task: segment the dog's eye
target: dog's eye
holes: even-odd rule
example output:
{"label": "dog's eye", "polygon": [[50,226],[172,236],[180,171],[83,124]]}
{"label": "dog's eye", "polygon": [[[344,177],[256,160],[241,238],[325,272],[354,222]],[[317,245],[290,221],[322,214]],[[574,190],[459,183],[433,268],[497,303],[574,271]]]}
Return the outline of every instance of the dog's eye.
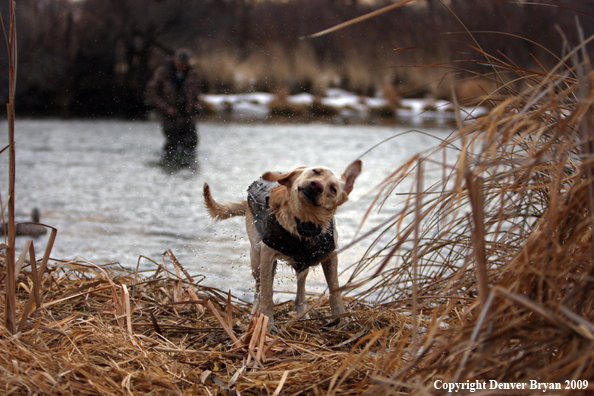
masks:
{"label": "dog's eye", "polygon": [[331,185],[329,186],[330,188],[330,192],[332,195],[336,195],[337,193],[337,189],[335,185]]}
{"label": "dog's eye", "polygon": [[315,175],[319,175],[321,174],[321,170],[317,169],[314,169],[312,170]]}

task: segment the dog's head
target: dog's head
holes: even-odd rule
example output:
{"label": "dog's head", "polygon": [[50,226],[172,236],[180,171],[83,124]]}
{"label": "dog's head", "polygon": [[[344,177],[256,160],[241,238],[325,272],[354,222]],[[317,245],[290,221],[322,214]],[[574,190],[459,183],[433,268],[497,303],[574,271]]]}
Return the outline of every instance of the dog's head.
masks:
{"label": "dog's head", "polygon": [[311,222],[326,227],[334,215],[338,207],[348,200],[348,196],[352,190],[355,180],[361,171],[362,165],[361,160],[357,160],[347,167],[340,179],[331,169],[322,166],[314,167],[299,167],[288,173],[273,173],[269,172],[263,175],[264,180],[277,181],[285,190],[280,190],[284,199],[273,199],[278,197],[271,196],[271,205],[274,212],[282,210],[282,206],[288,206],[293,215],[302,221]]}

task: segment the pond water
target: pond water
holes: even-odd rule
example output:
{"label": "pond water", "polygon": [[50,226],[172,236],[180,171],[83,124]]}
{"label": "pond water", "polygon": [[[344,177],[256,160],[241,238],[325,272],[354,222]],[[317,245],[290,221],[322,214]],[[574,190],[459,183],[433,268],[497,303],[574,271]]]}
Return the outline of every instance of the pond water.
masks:
{"label": "pond water", "polygon": [[[243,217],[216,223],[209,218],[202,202],[202,186],[207,181],[215,198],[219,202],[245,200],[248,185],[266,171],[286,171],[302,165],[325,165],[340,174],[350,162],[362,155],[363,169],[349,200],[338,212],[337,222],[341,246],[351,241],[373,197],[370,191],[415,153],[432,147],[439,143],[437,139],[424,133],[411,132],[389,140],[366,153],[378,143],[409,130],[411,127],[314,124],[251,124],[203,123],[199,125],[198,167],[173,171],[159,166],[163,138],[158,123],[149,121],[79,120],[22,120],[16,122],[16,155],[17,159],[16,208],[17,221],[27,221],[32,207],[40,208],[41,222],[59,229],[52,256],[57,259],[84,259],[97,264],[117,262],[126,267],[135,268],[141,255],[173,266],[162,254],[170,248],[191,275],[206,275],[203,284],[233,291],[234,295],[251,301],[253,284],[249,262],[249,248]],[[289,268],[280,268],[274,288],[281,292],[274,297],[284,301],[283,292],[292,293],[295,288],[295,276]],[[0,154],[0,191],[3,204],[7,198],[8,174],[8,151]],[[398,200],[394,199],[379,212],[373,212],[364,229],[372,228],[396,210]],[[361,258],[366,246],[361,245],[342,253],[339,259],[341,268],[345,268]],[[308,276],[308,291],[323,292],[325,284],[321,270],[317,269]],[[452,128],[417,128],[440,139],[446,138]],[[34,239],[36,250],[42,253],[48,236]],[[0,127],[0,141],[7,142],[7,127],[5,121]],[[139,260],[142,269],[155,269],[154,264],[144,258]],[[23,247],[27,237],[18,237],[18,247]],[[411,184],[405,184],[399,192],[406,193]]]}

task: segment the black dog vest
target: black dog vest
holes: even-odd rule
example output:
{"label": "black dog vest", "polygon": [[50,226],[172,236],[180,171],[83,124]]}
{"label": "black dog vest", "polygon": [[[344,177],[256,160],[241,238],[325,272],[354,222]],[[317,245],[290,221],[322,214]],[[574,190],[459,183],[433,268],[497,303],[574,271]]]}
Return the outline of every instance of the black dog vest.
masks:
{"label": "black dog vest", "polygon": [[325,232],[321,232],[323,228],[312,223],[305,223],[296,218],[297,228],[300,236],[291,233],[281,226],[272,212],[269,203],[270,192],[273,187],[278,186],[278,182],[271,182],[260,178],[248,188],[248,205],[254,217],[254,223],[263,242],[268,246],[295,260],[295,269],[298,273],[320,262],[335,250],[334,231],[334,220],[331,221]]}

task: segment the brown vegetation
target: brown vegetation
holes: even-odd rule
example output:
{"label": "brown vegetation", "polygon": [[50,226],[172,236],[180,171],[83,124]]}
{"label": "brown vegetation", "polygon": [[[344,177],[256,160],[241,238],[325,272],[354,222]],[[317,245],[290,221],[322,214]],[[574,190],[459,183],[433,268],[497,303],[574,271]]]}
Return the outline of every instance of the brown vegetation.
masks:
{"label": "brown vegetation", "polygon": [[[282,333],[277,337],[266,332],[265,316],[250,317],[250,305],[218,290],[202,286],[185,272],[169,251],[171,271],[163,263],[152,275],[140,276],[115,265],[101,267],[85,262],[63,262],[49,268],[43,290],[43,304],[29,316],[17,338],[11,335],[0,325],[0,367],[4,368],[0,381],[2,389],[19,393],[30,389],[43,394],[97,394],[101,395],[138,394],[208,394],[207,388],[213,394],[259,394],[282,389],[283,393],[311,393],[332,387],[338,390],[353,388],[348,394],[354,394],[370,386],[362,373],[353,373],[347,364],[357,349],[369,342],[372,347],[378,339],[365,340],[365,335],[380,329],[382,334],[397,333],[403,324],[413,325],[409,317],[396,311],[374,313],[370,307],[352,301],[351,328],[338,330],[324,327],[329,310],[327,298],[310,301],[315,307],[315,320],[297,321],[288,316],[293,306],[288,303],[276,307]],[[17,298],[19,305],[27,298],[26,288],[20,288]],[[365,358],[361,363],[372,368],[374,359]],[[332,385],[328,376],[330,372],[338,374]],[[24,272],[22,280],[32,276]]]}

